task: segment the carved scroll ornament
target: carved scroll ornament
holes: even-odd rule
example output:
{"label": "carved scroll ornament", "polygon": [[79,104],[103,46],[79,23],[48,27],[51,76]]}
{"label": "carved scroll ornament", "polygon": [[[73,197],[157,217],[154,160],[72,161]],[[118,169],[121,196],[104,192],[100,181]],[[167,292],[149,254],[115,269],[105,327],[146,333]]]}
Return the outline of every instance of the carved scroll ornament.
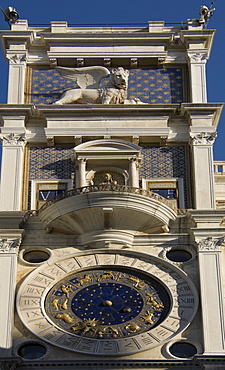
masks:
{"label": "carved scroll ornament", "polygon": [[11,239],[4,238],[0,239],[0,253],[17,253],[20,245],[21,243],[21,239]]}
{"label": "carved scroll ornament", "polygon": [[202,133],[198,133],[194,134],[192,133],[190,134],[191,140],[193,145],[212,145],[214,142],[217,136],[217,134],[216,133],[212,133],[200,132]]}
{"label": "carved scroll ornament", "polygon": [[219,251],[221,250],[221,246],[225,241],[225,237],[216,238],[208,237],[206,238],[201,240],[197,240],[198,246],[198,250],[201,251]]}

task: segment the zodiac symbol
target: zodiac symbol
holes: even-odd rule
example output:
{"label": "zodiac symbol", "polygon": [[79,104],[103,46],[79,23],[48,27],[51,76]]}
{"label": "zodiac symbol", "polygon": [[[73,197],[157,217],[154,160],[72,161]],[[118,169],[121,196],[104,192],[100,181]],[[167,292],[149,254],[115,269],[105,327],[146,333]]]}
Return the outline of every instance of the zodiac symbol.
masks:
{"label": "zodiac symbol", "polygon": [[138,278],[133,276],[129,276],[128,279],[130,281],[133,283],[134,283],[134,287],[136,287],[138,289],[143,289],[143,288],[145,285],[145,283]]}
{"label": "zodiac symbol", "polygon": [[91,275],[84,275],[84,278],[83,278],[79,280],[78,281],[78,285],[79,283],[81,287],[85,282],[91,282],[92,280]]}
{"label": "zodiac symbol", "polygon": [[64,313],[62,314],[58,314],[57,313],[56,318],[64,320],[64,322],[69,323],[74,323],[74,319],[69,316],[69,314]]}
{"label": "zodiac symbol", "polygon": [[51,303],[55,309],[55,311],[59,311],[59,306],[61,306],[61,308],[66,310],[68,309],[67,302],[68,304],[68,299],[67,299],[61,304],[58,303],[59,299],[54,299]]}
{"label": "zodiac symbol", "polygon": [[101,339],[103,337],[103,333],[104,334],[108,331],[111,335],[112,333],[112,337],[115,338],[118,336],[118,330],[113,328],[109,326],[110,327],[106,327],[100,330],[99,330],[98,334]]}
{"label": "zodiac symbol", "polygon": [[68,299],[69,297],[69,292],[73,292],[72,287],[72,285],[62,285],[61,288],[62,292],[67,295],[66,296]]}
{"label": "zodiac symbol", "polygon": [[146,311],[147,315],[141,318],[145,321],[145,322],[150,324],[154,324],[154,320],[153,322],[152,318],[154,315],[154,313],[149,312],[151,311]]}
{"label": "zodiac symbol", "polygon": [[62,308],[66,310],[68,309],[68,304],[67,306],[68,300],[67,298],[61,305]]}
{"label": "zodiac symbol", "polygon": [[137,323],[132,322],[131,323],[125,326],[125,329],[129,332],[133,333],[138,331],[142,329],[136,324]]}
{"label": "zodiac symbol", "polygon": [[100,275],[100,277],[96,280],[99,282],[103,280],[104,279],[105,279],[109,278],[114,279],[114,276],[112,272],[110,270],[109,272],[105,271],[104,270],[104,274]]}
{"label": "zodiac symbol", "polygon": [[156,300],[154,296],[152,295],[154,294],[148,293],[145,294],[149,297],[146,303],[151,305],[155,308],[157,309],[164,308],[164,305],[161,303],[157,301]]}
{"label": "zodiac symbol", "polygon": [[97,319],[88,319],[81,322],[80,322],[75,326],[72,327],[72,330],[76,331],[78,330],[82,330],[83,332],[83,334],[85,334],[90,331],[95,331],[97,329],[98,325],[98,321],[95,320]]}
{"label": "zodiac symbol", "polygon": [[57,312],[59,310],[58,303],[59,299],[54,299],[51,303]]}

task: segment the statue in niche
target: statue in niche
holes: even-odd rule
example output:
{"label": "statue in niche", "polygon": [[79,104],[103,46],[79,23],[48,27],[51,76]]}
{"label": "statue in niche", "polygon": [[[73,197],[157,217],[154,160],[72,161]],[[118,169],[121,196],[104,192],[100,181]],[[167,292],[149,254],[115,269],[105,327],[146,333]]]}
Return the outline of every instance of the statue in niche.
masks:
{"label": "statue in niche", "polygon": [[123,175],[119,173],[115,172],[106,172],[100,171],[102,172],[96,172],[94,176],[91,181],[91,184],[94,185],[108,185],[106,184],[113,185],[123,185],[125,184],[125,180]]}
{"label": "statue in niche", "polygon": [[117,181],[113,181],[112,175],[109,173],[104,173],[102,177],[103,177],[103,181],[99,184],[102,185],[108,184],[113,185],[117,185]]}
{"label": "statue in niche", "polygon": [[[74,103],[81,104],[145,104],[137,98],[133,99],[127,99],[127,95],[129,71],[124,69],[123,67],[114,68],[111,73],[107,68],[100,66],[93,66],[89,67],[73,68],[59,67],[55,67],[62,77],[75,81],[79,88],[71,89],[65,92],[59,100],[53,104],[59,105],[70,104]],[[110,76],[108,84],[100,89],[99,84],[102,79]]]}

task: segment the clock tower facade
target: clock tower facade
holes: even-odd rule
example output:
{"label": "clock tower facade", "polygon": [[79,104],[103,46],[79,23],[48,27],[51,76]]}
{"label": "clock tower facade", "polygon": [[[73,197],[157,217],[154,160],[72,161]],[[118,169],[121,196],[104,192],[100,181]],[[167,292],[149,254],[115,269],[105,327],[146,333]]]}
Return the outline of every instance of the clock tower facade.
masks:
{"label": "clock tower facade", "polygon": [[225,209],[216,207],[212,149],[223,104],[207,103],[205,68],[212,46],[214,31],[204,29],[201,20],[187,20],[186,27],[168,26],[163,22],[150,22],[144,27],[71,27],[65,22],[52,22],[48,28],[29,27],[27,21],[19,20],[11,26],[11,30],[1,32],[4,53],[9,62],[8,103],[0,106],[2,148],[0,255],[1,295],[0,320],[0,361],[2,369],[87,367],[97,369],[106,367],[136,369],[142,367],[149,369],[223,369],[225,349],[224,312],[224,259]]}

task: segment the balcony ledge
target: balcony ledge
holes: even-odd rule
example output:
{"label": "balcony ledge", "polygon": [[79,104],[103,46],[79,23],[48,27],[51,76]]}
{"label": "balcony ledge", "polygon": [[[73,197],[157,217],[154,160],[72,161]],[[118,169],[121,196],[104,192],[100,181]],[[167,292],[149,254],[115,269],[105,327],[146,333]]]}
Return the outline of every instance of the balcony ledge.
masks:
{"label": "balcony ledge", "polygon": [[129,230],[134,232],[149,233],[162,232],[168,229],[169,220],[176,220],[177,213],[171,202],[157,194],[142,189],[118,185],[105,184],[103,185],[96,185],[73,189],[45,203],[38,213],[39,218],[44,228],[53,230],[67,234],[72,234],[81,235],[95,231],[107,229],[122,230]]}

